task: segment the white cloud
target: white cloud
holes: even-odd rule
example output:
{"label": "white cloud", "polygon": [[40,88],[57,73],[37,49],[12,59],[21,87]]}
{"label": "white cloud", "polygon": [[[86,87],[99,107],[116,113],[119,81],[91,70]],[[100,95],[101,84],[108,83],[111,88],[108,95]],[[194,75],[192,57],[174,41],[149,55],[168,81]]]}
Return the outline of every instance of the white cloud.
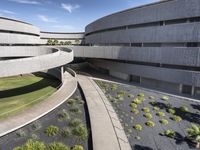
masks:
{"label": "white cloud", "polygon": [[31,4],[35,5],[42,4],[40,2],[33,0],[8,0],[10,1],[23,4]]}
{"label": "white cloud", "polygon": [[13,15],[16,14],[15,12],[7,10],[0,10],[1,13]]}
{"label": "white cloud", "polygon": [[57,22],[55,19],[47,17],[48,16],[42,15],[38,15],[38,17],[41,21],[45,22],[49,22],[53,23]]}
{"label": "white cloud", "polygon": [[66,10],[70,13],[72,13],[73,10],[80,8],[80,5],[76,4],[75,5],[62,3],[61,6],[62,8]]}

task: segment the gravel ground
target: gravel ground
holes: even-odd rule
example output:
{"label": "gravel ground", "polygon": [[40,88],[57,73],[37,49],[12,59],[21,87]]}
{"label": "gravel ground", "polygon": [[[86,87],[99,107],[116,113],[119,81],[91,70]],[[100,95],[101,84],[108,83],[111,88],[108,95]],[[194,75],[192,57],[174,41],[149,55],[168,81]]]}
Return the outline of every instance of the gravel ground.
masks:
{"label": "gravel ground", "polygon": [[[53,142],[60,142],[67,145],[71,147],[76,144],[79,144],[83,146],[85,150],[93,149],[92,148],[92,141],[91,139],[89,118],[86,103],[85,105],[85,100],[83,96],[82,91],[78,88],[74,94],[70,99],[76,99],[76,103],[73,106],[68,103],[68,100],[60,106],[54,110],[43,117],[32,123],[12,133],[8,134],[5,136],[0,138],[0,149],[3,150],[12,150],[14,147],[23,145],[29,139],[34,139],[42,141],[47,144]],[[87,127],[89,134],[88,138],[84,140],[79,140],[72,135],[72,134],[68,137],[63,137],[61,133],[62,129],[65,127],[69,127],[69,123],[73,118],[77,118],[80,119],[83,123],[85,127]],[[49,137],[44,133],[45,129],[50,125],[54,125],[58,127],[59,127],[60,130],[58,135]],[[64,109],[65,109],[69,115],[71,119],[59,119],[58,114]],[[38,130],[34,130],[32,125],[36,123],[35,122],[39,123],[40,127]],[[74,108],[74,107],[78,108],[79,112],[73,112],[72,108]],[[21,130],[22,136],[18,136],[17,133],[19,133]]]}
{"label": "gravel ground", "polygon": [[[121,121],[127,135],[130,143],[132,147],[132,149],[137,150],[183,150],[196,149],[184,138],[186,135],[186,129],[191,127],[191,123],[194,123],[200,125],[200,103],[189,101],[185,99],[168,96],[169,100],[161,100],[164,95],[157,93],[147,91],[138,87],[127,85],[120,85],[99,81],[95,81],[102,89],[108,98],[111,102],[119,117]],[[139,110],[139,114],[134,114],[131,110],[130,104],[135,99],[142,96],[138,96],[139,92],[144,94],[144,99],[141,104],[138,104],[136,109]],[[168,138],[170,137],[160,135],[160,133],[168,129],[176,131],[176,138]],[[182,117],[182,121],[178,122],[172,120],[173,115],[167,112],[169,107],[174,109],[176,111],[175,115]],[[148,107],[152,115],[152,119],[148,119],[144,116],[145,112],[141,108]],[[159,112],[160,111],[165,113],[165,117],[160,117],[156,115],[157,111],[153,109],[155,106],[160,108]],[[153,128],[146,125],[146,121],[152,121],[156,124]],[[138,131],[133,127],[137,124],[140,124],[142,127],[142,131]],[[159,120],[164,119],[168,120],[168,124],[166,125],[161,124]],[[189,110],[186,112],[181,111],[179,107],[186,106]],[[117,96],[121,90],[122,95],[121,98]],[[130,97],[129,93],[135,96]],[[151,95],[155,98],[150,98]]]}

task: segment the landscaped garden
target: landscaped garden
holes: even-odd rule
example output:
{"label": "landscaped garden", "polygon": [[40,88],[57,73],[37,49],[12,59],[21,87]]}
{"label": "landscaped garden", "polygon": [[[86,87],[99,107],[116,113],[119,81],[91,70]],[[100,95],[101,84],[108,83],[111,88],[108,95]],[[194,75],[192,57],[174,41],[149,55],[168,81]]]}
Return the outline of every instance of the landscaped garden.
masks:
{"label": "landscaped garden", "polygon": [[43,117],[24,127],[14,132],[8,134],[0,138],[0,149],[5,150],[64,150],[87,150],[92,149],[92,145],[90,133],[90,127],[87,109],[86,103],[81,91],[77,89],[73,96],[57,108]]}
{"label": "landscaped garden", "polygon": [[137,87],[128,85],[121,85],[113,83],[105,82],[96,80],[96,82],[103,91],[114,108],[123,126],[132,148],[132,149],[137,150],[174,150],[181,149],[179,150],[198,149],[200,146],[200,101],[198,102],[191,101],[183,98],[179,98],[171,96],[164,95],[158,92],[154,92]]}
{"label": "landscaped garden", "polygon": [[51,78],[45,78],[41,76],[26,75],[24,76],[19,76],[3,78],[0,78],[0,119],[7,117],[25,109],[28,107],[30,107],[35,104],[44,100],[56,91],[58,86],[61,84],[58,80]]}

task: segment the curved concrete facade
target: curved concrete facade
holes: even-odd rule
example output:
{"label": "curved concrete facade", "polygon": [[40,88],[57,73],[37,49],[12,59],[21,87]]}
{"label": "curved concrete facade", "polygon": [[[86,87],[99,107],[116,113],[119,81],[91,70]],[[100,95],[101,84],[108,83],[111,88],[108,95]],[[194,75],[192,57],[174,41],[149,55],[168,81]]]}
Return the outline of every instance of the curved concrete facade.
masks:
{"label": "curved concrete facade", "polygon": [[106,16],[88,25],[85,32],[85,43],[92,46],[82,48],[74,46],[75,56],[81,57],[82,56],[88,58],[102,58],[108,60],[101,60],[93,59],[88,61],[94,65],[107,70],[110,75],[143,84],[146,84],[154,86],[160,86],[166,89],[170,89],[174,91],[200,96],[200,71],[199,57],[200,37],[200,0],[167,0],[126,10]]}
{"label": "curved concrete facade", "polygon": [[0,20],[0,43],[3,44],[39,44],[40,42],[40,32],[38,28],[33,26],[30,24],[23,22],[11,19],[1,17]]}
{"label": "curved concrete facade", "polygon": [[[41,44],[47,44],[48,39],[56,39],[60,42],[63,41],[61,42],[69,41],[73,44],[79,44],[82,43],[83,39],[84,41],[84,33],[81,32],[77,33],[68,33],[52,32],[41,32],[40,35],[41,40]],[[77,43],[76,42],[77,40]]]}

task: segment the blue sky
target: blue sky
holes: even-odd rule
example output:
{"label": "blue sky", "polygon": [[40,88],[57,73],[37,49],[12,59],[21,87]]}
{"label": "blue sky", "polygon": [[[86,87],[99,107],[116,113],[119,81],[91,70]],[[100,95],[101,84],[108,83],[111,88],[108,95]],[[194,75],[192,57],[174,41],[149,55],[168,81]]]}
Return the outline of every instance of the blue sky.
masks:
{"label": "blue sky", "polygon": [[99,18],[112,13],[133,7],[141,5],[158,1],[159,0],[1,0],[0,9],[0,16],[7,17],[24,21],[32,24],[40,28],[41,31],[72,32],[80,32],[84,31],[84,27],[88,24],[98,19]]}

